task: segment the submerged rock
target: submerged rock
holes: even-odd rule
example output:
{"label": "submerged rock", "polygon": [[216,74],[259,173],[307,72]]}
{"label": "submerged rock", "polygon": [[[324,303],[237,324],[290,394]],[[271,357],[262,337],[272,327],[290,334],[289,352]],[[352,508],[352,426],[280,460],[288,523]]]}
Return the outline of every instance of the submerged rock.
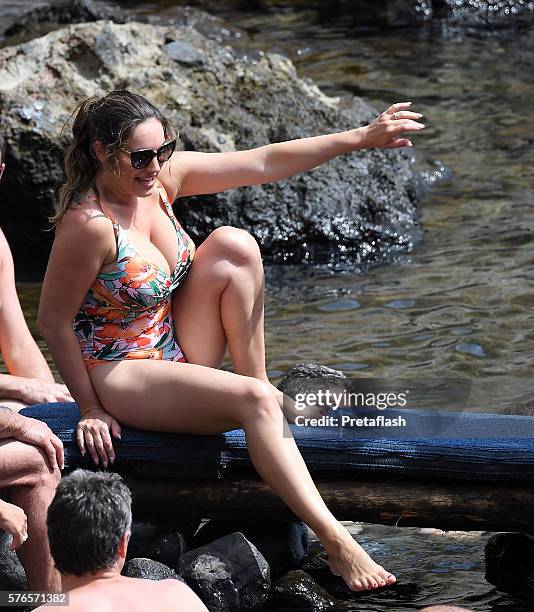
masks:
{"label": "submerged rock", "polygon": [[499,533],[492,536],[488,541],[485,548],[486,580],[501,590],[510,593],[523,593],[528,592],[531,597],[534,593],[534,536],[522,533]]}
{"label": "submerged rock", "polygon": [[184,554],[179,561],[179,574],[185,578],[188,585],[194,589],[210,610],[253,610],[262,607],[267,599],[271,583],[269,565],[265,559],[253,544],[246,539],[242,533],[233,533],[201,547]]}
{"label": "submerged rock", "polygon": [[[18,46],[0,49],[0,130],[8,141],[7,169],[0,190],[2,205],[0,221],[14,250],[20,273],[22,263],[36,275],[43,271],[52,238],[45,219],[53,210],[57,189],[63,180],[61,128],[81,98],[125,87],[142,93],[163,109],[178,128],[186,150],[226,151],[251,148],[268,143],[355,128],[371,121],[378,114],[360,99],[342,100],[325,96],[310,79],[300,79],[288,58],[272,53],[262,54],[256,63],[241,62],[232,48],[216,43],[189,26],[167,27],[134,23],[118,24],[102,21],[69,26]],[[370,150],[337,158],[313,170],[276,183],[179,200],[175,211],[197,244],[218,225],[234,225],[250,231],[256,237],[264,256],[277,261],[327,261],[345,259],[356,262],[381,258],[411,247],[420,237],[417,208],[418,196],[411,168],[411,154],[404,150]],[[185,44],[194,49],[197,61],[183,61]]]}
{"label": "submerged rock", "polygon": [[330,596],[328,592],[315,582],[311,576],[305,572],[300,570],[295,570],[288,573],[275,584],[273,586],[269,601],[272,605],[276,606],[276,610],[280,612],[297,610],[300,612],[321,612],[335,609],[335,600]]}

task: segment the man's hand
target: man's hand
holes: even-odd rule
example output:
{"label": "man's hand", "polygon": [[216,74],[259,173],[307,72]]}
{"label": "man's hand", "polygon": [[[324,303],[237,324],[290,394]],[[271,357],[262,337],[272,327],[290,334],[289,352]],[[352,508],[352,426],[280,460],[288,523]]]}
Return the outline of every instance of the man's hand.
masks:
{"label": "man's hand", "polygon": [[27,518],[25,512],[19,507],[4,501],[0,500],[0,528],[13,536],[13,540],[9,550],[14,550],[23,544],[27,538]]}
{"label": "man's hand", "polygon": [[17,440],[40,447],[44,450],[48,458],[49,463],[52,469],[58,468],[62,470],[64,467],[64,456],[63,445],[61,441],[52,431],[47,424],[39,420],[24,416],[18,415],[20,421],[18,426],[18,430],[15,436]]}
{"label": "man's hand", "polygon": [[70,402],[74,401],[68,389],[65,385],[57,383],[51,383],[29,378],[22,378],[20,384],[17,394],[17,399],[29,405],[41,403],[64,402]]}

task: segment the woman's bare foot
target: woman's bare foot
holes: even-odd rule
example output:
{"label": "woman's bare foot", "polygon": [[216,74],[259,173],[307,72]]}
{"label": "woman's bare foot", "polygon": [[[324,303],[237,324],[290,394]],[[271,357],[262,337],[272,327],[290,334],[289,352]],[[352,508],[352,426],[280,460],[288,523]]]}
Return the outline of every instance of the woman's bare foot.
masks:
{"label": "woman's bare foot", "polygon": [[339,525],[338,535],[328,542],[322,542],[327,553],[331,571],[336,575],[341,576],[351,590],[356,591],[363,591],[391,585],[396,582],[395,576],[373,561],[367,553],[352,537],[345,527]]}

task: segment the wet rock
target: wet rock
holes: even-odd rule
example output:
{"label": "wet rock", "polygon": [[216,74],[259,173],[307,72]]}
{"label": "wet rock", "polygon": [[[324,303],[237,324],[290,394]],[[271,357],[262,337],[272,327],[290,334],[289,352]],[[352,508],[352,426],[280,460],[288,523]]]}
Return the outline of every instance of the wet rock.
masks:
{"label": "wet rock", "polygon": [[501,590],[510,593],[529,592],[532,596],[534,592],[534,536],[522,533],[501,533],[493,535],[488,541],[485,548],[486,580]]}
{"label": "wet rock", "polygon": [[[57,188],[63,182],[61,129],[75,107],[77,101],[92,94],[103,94],[115,88],[130,88],[147,96],[166,112],[179,131],[185,149],[219,151],[251,148],[272,142],[355,128],[375,119],[377,112],[357,98],[350,100],[326,97],[311,80],[299,78],[291,61],[274,53],[264,53],[255,64],[241,61],[232,49],[207,38],[190,26],[163,27],[137,23],[115,24],[105,20],[91,23],[71,25],[21,45],[0,49],[0,129],[8,143],[7,167],[0,189],[2,208],[0,222],[14,251],[19,274],[42,275],[52,238],[46,219],[55,206]],[[420,237],[417,209],[419,197],[412,171],[409,150],[372,150],[339,157],[313,170],[282,181],[180,200],[176,213],[198,245],[217,225],[235,225],[253,233],[265,257],[275,261],[368,261],[393,256],[399,251],[411,248]],[[174,60],[169,54],[167,45],[179,42],[184,60],[184,44],[190,45],[203,59],[203,65]]]}
{"label": "wet rock", "polygon": [[335,600],[330,596],[328,592],[315,582],[311,576],[305,572],[300,570],[295,570],[288,573],[274,585],[270,596],[269,603],[276,607],[277,611],[282,612],[286,610],[306,612],[320,612],[335,609]]}
{"label": "wet rock", "polygon": [[54,25],[89,22],[105,19],[109,19],[119,23],[124,23],[128,20],[126,13],[117,7],[105,6],[92,0],[64,0],[30,10],[15,21],[4,31],[4,36],[9,37],[13,36],[22,37],[32,36],[42,30],[47,28],[51,29]]}
{"label": "wet rock", "polygon": [[178,531],[169,531],[166,527],[158,525],[154,523],[142,521],[135,521],[132,525],[132,531],[127,552],[127,560],[139,557],[146,557],[172,567],[176,566],[179,558],[187,549],[185,537]]}
{"label": "wet rock", "polygon": [[267,599],[271,583],[269,566],[266,560],[252,543],[248,541],[242,533],[234,533],[219,539],[209,544],[186,553],[179,560],[179,573],[199,595],[210,610],[253,610],[262,607]]}
{"label": "wet rock", "polygon": [[27,590],[27,585],[26,578],[24,569],[15,551],[9,550],[13,537],[0,529],[0,590]]}
{"label": "wet rock", "polygon": [[203,546],[223,536],[236,532],[242,532],[246,539],[254,544],[267,561],[271,570],[271,577],[281,575],[292,569],[300,567],[305,561],[308,549],[308,531],[304,523],[300,521],[282,522],[278,521],[266,522],[255,522],[211,520],[201,527],[194,537],[190,547],[196,548]]}
{"label": "wet rock", "polygon": [[128,561],[125,565],[122,571],[122,575],[135,578],[154,580],[163,580],[172,578],[183,581],[181,577],[169,567],[161,563],[148,558],[135,558]]}
{"label": "wet rock", "polygon": [[[534,16],[534,8],[531,2],[523,0],[382,0],[378,2],[371,0],[331,0],[328,4],[328,13],[324,16],[324,4],[319,0],[296,0],[292,2],[288,3],[307,10],[322,11],[323,16],[331,20],[339,16],[346,20],[348,16],[353,15],[355,27],[365,28],[371,25],[377,27],[400,27],[413,26],[432,20],[446,20],[455,24],[476,25],[488,25],[531,22]],[[264,10],[275,10],[278,5],[278,0],[241,0],[240,8],[258,8]]]}
{"label": "wet rock", "polygon": [[40,36],[66,25],[93,22],[101,20],[109,20],[115,23],[123,24],[129,21],[136,21],[158,25],[192,25],[204,34],[217,40],[221,39],[221,32],[225,33],[227,38],[237,34],[226,24],[219,19],[201,10],[188,6],[183,7],[175,6],[167,17],[161,14],[157,15],[138,14],[127,11],[117,6],[104,5],[94,0],[63,0],[29,10],[6,28],[3,34],[7,39],[14,38],[19,42]]}

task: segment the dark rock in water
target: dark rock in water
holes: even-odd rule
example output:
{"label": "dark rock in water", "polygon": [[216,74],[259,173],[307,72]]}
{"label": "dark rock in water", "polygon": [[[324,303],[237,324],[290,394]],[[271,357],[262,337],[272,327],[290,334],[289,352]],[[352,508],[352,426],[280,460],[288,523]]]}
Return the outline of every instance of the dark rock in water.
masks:
{"label": "dark rock in water", "polygon": [[[379,0],[330,0],[327,4],[322,0],[286,0],[285,4],[293,5],[294,9],[315,10],[322,19],[333,23],[337,19],[347,20],[353,18],[355,31],[372,27],[389,28],[415,26],[433,20],[447,20],[448,23],[472,25],[484,25],[509,24],[531,22],[534,16],[534,5],[526,0]],[[240,0],[238,9],[251,10],[274,11],[279,8],[279,0]],[[212,6],[208,2],[207,9]]]}
{"label": "dark rock in water", "polygon": [[[378,113],[360,99],[347,100],[325,96],[310,79],[300,79],[288,58],[272,53],[263,54],[255,64],[242,62],[232,49],[208,39],[191,27],[166,27],[135,23],[117,24],[101,21],[93,23],[71,25],[21,45],[0,49],[0,130],[8,142],[7,168],[0,187],[1,213],[0,222],[13,248],[19,274],[31,271],[34,277],[43,272],[52,238],[46,218],[54,209],[57,189],[63,179],[61,129],[80,99],[93,94],[103,94],[115,88],[132,88],[155,102],[178,128],[186,149],[220,151],[251,148],[272,142],[356,128],[374,119]],[[402,150],[372,150],[339,157],[311,171],[276,183],[233,190],[217,194],[184,198],[177,206],[177,215],[198,245],[217,225],[234,225],[250,231],[258,241],[264,256],[276,261],[364,261],[382,258],[410,248],[420,237],[417,207],[419,197],[411,168],[411,152]],[[180,42],[182,61],[186,42],[203,58],[202,70],[198,64],[174,60],[167,45]]]}
{"label": "dark rock in water", "polygon": [[493,535],[488,541],[485,548],[486,580],[501,590],[510,593],[528,592],[534,596],[534,536],[522,533],[512,532],[514,533],[501,533]]}
{"label": "dark rock in water", "polygon": [[154,559],[170,567],[176,567],[178,563],[179,558],[185,553],[188,548],[184,536],[178,531],[161,534],[156,540],[155,543],[155,552]]}
{"label": "dark rock in water", "polygon": [[246,539],[242,533],[234,533],[184,554],[179,561],[179,574],[185,578],[188,585],[194,589],[210,610],[251,610],[261,607],[267,600],[271,582],[269,564],[253,544]]}
{"label": "dark rock in water", "polygon": [[13,537],[0,529],[0,590],[27,590],[27,583],[24,569],[18,558],[17,554],[13,551],[9,549]]}
{"label": "dark rock in water", "polygon": [[125,12],[118,8],[105,6],[92,0],[64,0],[30,10],[19,18],[4,31],[4,36],[8,37],[15,36],[27,36],[32,34],[38,24],[54,25],[90,22],[105,19],[112,20],[117,23],[124,23],[128,20]]}
{"label": "dark rock in water", "polygon": [[210,520],[201,527],[194,537],[191,546],[195,548],[203,546],[219,538],[232,533],[241,532],[248,540],[254,544],[267,561],[271,569],[271,577],[278,576],[292,569],[300,567],[306,559],[308,548],[308,533],[305,524],[300,521],[282,522],[278,521],[268,522],[253,522],[247,523],[240,521]]}
{"label": "dark rock in water", "polygon": [[172,567],[176,566],[179,558],[187,549],[185,538],[179,531],[169,531],[164,527],[148,522],[134,521],[132,525],[132,531],[127,552],[127,560],[132,558],[145,557],[163,563]]}
{"label": "dark rock in water", "polygon": [[445,18],[450,22],[461,24],[478,25],[502,25],[518,23],[532,22],[534,15],[534,7],[532,3],[519,0],[432,0],[432,17],[437,18]]}
{"label": "dark rock in water", "polygon": [[192,26],[203,34],[220,42],[225,38],[240,37],[241,33],[216,17],[196,8],[189,6],[174,6],[171,14],[167,18],[163,15],[137,14],[116,6],[104,5],[94,0],[62,0],[30,10],[14,21],[2,34],[7,38],[14,38],[19,42],[40,36],[66,25],[107,20],[121,24],[131,21],[137,21],[154,25],[185,25]]}
{"label": "dark rock in water", "polygon": [[329,367],[311,363],[299,363],[287,371],[277,386],[284,393],[294,398],[298,393],[310,393],[316,388],[323,388],[331,386],[343,385],[344,381],[348,380],[345,374],[341,371]]}
{"label": "dark rock in water", "polygon": [[178,575],[172,569],[165,565],[147,558],[135,558],[128,561],[125,565],[121,573],[127,577],[154,580],[176,579],[183,582],[182,578]]}
{"label": "dark rock in water", "polygon": [[330,596],[328,592],[315,582],[311,576],[305,572],[300,570],[296,570],[288,573],[274,585],[269,599],[269,603],[276,607],[277,612],[291,611],[314,612],[321,612],[334,609],[336,605],[334,599]]}

